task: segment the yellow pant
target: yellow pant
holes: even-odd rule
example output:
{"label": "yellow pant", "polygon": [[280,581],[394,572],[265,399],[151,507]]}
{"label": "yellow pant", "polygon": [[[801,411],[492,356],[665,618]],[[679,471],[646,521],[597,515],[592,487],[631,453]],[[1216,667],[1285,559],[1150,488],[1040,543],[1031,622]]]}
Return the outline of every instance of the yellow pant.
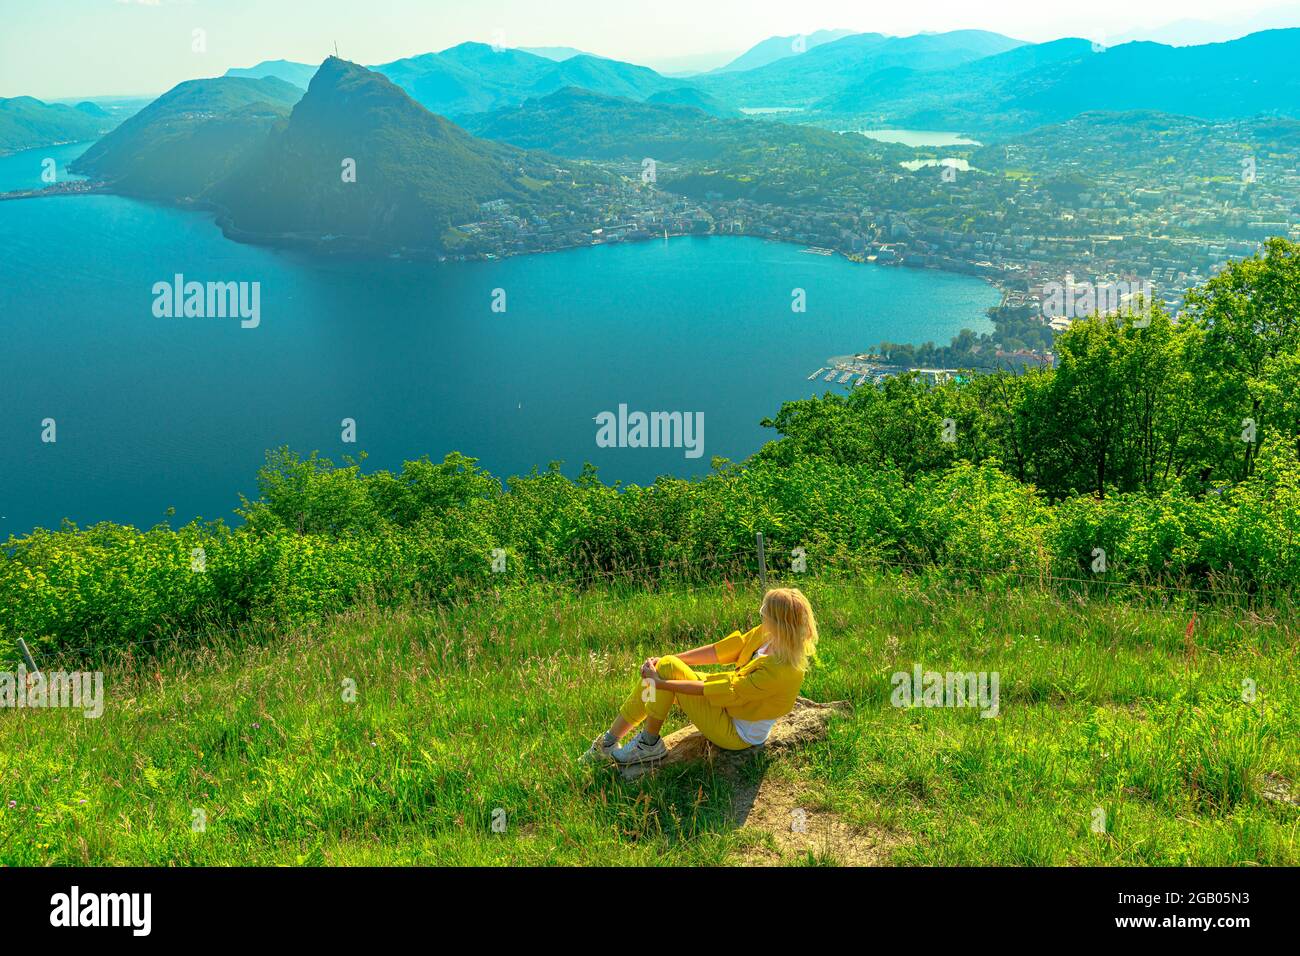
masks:
{"label": "yellow pant", "polygon": [[[746,749],[751,745],[739,737],[726,710],[709,702],[703,695],[679,695],[643,682],[639,675],[637,683],[620,709],[621,716],[634,727],[648,716],[664,721],[675,701],[700,732],[715,745],[730,750]],[[660,678],[664,680],[701,680],[700,676],[674,655],[659,658],[657,669]]]}

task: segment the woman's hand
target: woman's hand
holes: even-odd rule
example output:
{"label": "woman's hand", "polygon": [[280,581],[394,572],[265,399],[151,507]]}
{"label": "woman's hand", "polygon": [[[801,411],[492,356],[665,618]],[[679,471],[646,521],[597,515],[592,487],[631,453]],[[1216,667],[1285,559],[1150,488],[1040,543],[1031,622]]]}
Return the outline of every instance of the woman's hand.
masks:
{"label": "woman's hand", "polygon": [[643,664],[640,671],[641,677],[645,679],[658,679],[657,666],[659,658],[653,657],[647,659]]}

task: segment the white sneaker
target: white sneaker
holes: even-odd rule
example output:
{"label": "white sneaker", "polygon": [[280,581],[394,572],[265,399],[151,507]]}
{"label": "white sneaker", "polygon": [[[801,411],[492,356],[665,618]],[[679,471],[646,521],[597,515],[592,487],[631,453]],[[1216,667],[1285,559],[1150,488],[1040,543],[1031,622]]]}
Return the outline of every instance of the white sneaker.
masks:
{"label": "white sneaker", "polygon": [[586,763],[607,761],[612,758],[614,750],[618,747],[617,742],[610,744],[604,743],[604,733],[595,739],[589,748],[583,755],[581,760]]}
{"label": "white sneaker", "polygon": [[622,765],[629,765],[647,762],[659,759],[666,755],[666,747],[661,737],[652,744],[648,743],[645,739],[644,732],[640,732],[625,745],[614,750],[611,755],[616,762]]}

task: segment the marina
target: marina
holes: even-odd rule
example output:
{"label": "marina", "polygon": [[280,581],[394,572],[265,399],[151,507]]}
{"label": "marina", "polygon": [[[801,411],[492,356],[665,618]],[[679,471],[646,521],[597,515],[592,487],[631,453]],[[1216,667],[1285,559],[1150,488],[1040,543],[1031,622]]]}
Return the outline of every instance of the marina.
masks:
{"label": "marina", "polygon": [[890,375],[913,374],[932,385],[938,385],[948,381],[962,379],[962,373],[955,369],[909,367],[889,363],[883,356],[868,352],[833,357],[807,377],[807,381],[814,381],[820,377],[824,383],[831,383],[856,389],[869,383],[878,384]]}

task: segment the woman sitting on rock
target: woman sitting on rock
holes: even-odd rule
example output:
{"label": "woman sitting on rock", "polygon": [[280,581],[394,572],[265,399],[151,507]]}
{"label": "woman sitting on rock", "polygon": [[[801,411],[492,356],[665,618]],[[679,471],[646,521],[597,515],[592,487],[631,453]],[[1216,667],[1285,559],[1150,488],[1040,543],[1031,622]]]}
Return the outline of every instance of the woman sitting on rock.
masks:
{"label": "woman sitting on rock", "polygon": [[[656,760],[667,752],[659,732],[674,702],[709,741],[724,749],[739,750],[765,743],[775,720],[792,711],[819,634],[809,601],[799,589],[780,588],[767,591],[760,609],[761,623],[743,635],[737,630],[723,640],[672,656],[647,659],[640,669],[639,680],[608,731],[594,741],[584,757],[589,760],[611,758],[624,766]],[[735,670],[703,675],[694,672],[692,665],[735,664]],[[644,719],[644,729],[622,747],[618,742]]]}

